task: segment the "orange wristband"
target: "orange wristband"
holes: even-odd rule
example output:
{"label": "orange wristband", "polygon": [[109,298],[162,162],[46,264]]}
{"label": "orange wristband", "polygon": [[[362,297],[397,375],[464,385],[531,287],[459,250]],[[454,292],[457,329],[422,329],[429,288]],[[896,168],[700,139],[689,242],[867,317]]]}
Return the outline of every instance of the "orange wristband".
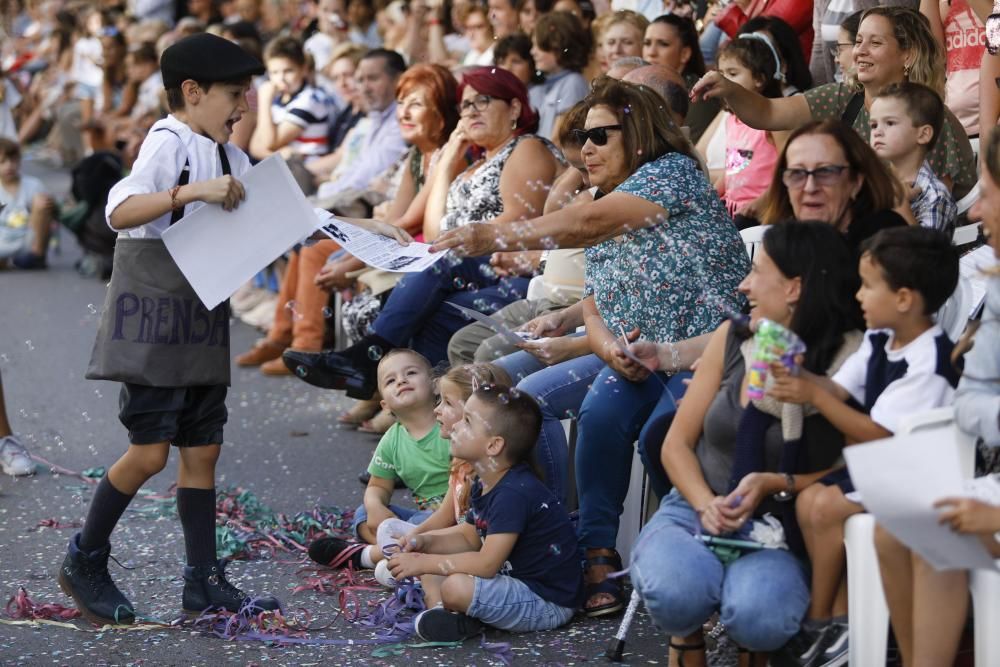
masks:
{"label": "orange wristband", "polygon": [[169,193],[171,200],[171,210],[177,210],[181,209],[184,205],[176,198],[182,185],[177,185],[172,188]]}

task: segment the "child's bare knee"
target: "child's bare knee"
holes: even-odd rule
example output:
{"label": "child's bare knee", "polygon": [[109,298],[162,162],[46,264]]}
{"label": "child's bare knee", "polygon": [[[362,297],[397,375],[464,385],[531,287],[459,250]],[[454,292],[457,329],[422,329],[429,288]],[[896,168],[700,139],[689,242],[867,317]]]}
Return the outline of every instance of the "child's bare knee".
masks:
{"label": "child's bare knee", "polygon": [[128,458],[128,466],[143,476],[148,479],[162,471],[166,466],[169,450],[165,449],[150,447],[131,448]]}
{"label": "child's bare knee", "polygon": [[471,604],[474,588],[474,579],[468,574],[455,574],[447,575],[441,585],[440,594],[443,605],[450,610],[466,612]]}
{"label": "child's bare knee", "polygon": [[208,468],[214,467],[218,460],[221,448],[218,444],[205,446],[186,447],[181,450],[181,457],[184,464],[189,470],[202,470]]}

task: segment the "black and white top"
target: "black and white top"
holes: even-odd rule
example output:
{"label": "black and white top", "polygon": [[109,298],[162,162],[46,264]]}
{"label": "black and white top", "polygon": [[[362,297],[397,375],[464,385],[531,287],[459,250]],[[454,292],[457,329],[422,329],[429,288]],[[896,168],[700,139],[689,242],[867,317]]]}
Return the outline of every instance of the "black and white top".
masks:
{"label": "black and white top", "polygon": [[951,404],[960,375],[949,360],[954,345],[938,325],[934,325],[907,345],[892,350],[893,334],[892,330],[868,330],[860,349],[848,358],[832,379],[847,391],[869,414],[872,420],[892,432],[896,432],[901,419],[909,415]]}
{"label": "black and white top", "polygon": [[302,133],[289,144],[295,154],[305,157],[320,156],[329,153],[328,133],[329,117],[335,110],[334,102],[322,89],[305,85],[286,102],[282,103],[280,93],[271,100],[271,118],[276,126],[286,121],[303,129]]}
{"label": "black and white top", "polygon": [[[502,173],[507,161],[517,146],[524,140],[533,139],[542,142],[559,162],[564,164],[565,160],[557,147],[548,140],[531,134],[525,134],[514,138],[494,156],[478,166],[472,165],[450,185],[446,203],[446,211],[440,226],[442,231],[453,229],[475,222],[487,222],[503,213],[503,202],[500,193],[500,182]],[[533,183],[525,183],[526,188],[539,186]]]}

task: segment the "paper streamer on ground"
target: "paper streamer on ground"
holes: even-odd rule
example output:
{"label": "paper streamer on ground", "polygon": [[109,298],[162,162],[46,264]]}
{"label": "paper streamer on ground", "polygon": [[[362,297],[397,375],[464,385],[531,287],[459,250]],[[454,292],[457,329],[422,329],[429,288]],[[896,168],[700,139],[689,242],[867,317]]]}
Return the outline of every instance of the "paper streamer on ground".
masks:
{"label": "paper streamer on ground", "polygon": [[942,498],[966,495],[959,456],[951,425],[849,447],[843,449],[854,485],[860,491],[866,508],[884,528],[939,570],[995,568],[994,561],[976,536],[955,533],[950,527],[938,523],[941,510],[933,507],[933,503]]}
{"label": "paper streamer on ground", "polygon": [[242,285],[294,245],[314,232],[317,223],[316,214],[296,183],[283,159],[278,155],[273,155],[250,169],[239,179],[246,189],[246,199],[233,211],[224,211],[220,205],[208,204],[187,215],[163,233],[163,239],[172,257],[205,306],[210,310],[229,297]]}
{"label": "paper streamer on ground", "polygon": [[371,232],[338,218],[327,212],[316,208],[317,215],[320,219],[319,229],[328,236],[339,243],[343,249],[372,267],[394,272],[420,272],[441,260],[446,253],[429,253],[430,244],[413,242],[406,246],[400,245],[395,239]]}

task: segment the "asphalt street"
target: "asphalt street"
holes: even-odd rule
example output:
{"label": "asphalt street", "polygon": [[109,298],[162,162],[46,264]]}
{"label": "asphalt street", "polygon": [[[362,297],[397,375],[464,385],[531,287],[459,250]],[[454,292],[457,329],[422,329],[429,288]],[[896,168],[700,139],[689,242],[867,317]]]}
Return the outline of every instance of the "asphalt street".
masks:
{"label": "asphalt street", "polygon": [[[65,469],[77,472],[111,464],[127,447],[127,435],[117,419],[118,386],[84,379],[106,289],[103,281],[81,278],[72,267],[80,255],[71,236],[63,232],[58,254],[50,256],[50,269],[38,272],[0,272],[0,368],[10,421],[32,452]],[[291,515],[318,506],[354,507],[361,501],[361,487],[355,477],[366,466],[377,442],[376,437],[338,428],[335,417],[350,406],[341,393],[317,390],[293,378],[269,379],[256,371],[234,368],[228,403],[230,414],[218,476],[218,488],[245,488],[273,510]],[[457,648],[402,648],[400,654],[375,658],[371,645],[272,645],[258,641],[229,641],[182,627],[149,627],[140,630],[98,629],[78,619],[70,626],[0,624],[0,665],[344,665],[444,665],[501,664],[474,639]],[[23,587],[35,603],[71,604],[56,585],[55,572],[74,529],[62,526],[82,522],[94,487],[81,479],[41,467],[33,478],[0,478],[0,605]],[[112,574],[143,618],[169,620],[179,615],[183,558],[182,534],[175,514],[147,511],[156,501],[138,497],[113,536],[113,553],[130,571],[112,564]],[[282,551],[232,563],[229,577],[250,592],[268,591],[284,599],[290,614],[316,628],[305,637],[319,640],[372,639],[373,631],[338,616],[338,595],[292,590],[303,581],[301,554]],[[488,642],[510,642],[515,664],[604,664],[602,654],[620,619],[599,621],[579,619],[558,631],[518,635],[490,631]],[[665,664],[666,640],[641,611],[629,636],[626,659],[629,664]],[[232,324],[232,354],[246,350],[260,334],[243,323]],[[176,474],[176,454],[166,470],[148,484],[149,490],[165,496]],[[66,174],[28,165],[61,194],[69,188]],[[386,597],[386,593],[362,593],[361,605]]]}

